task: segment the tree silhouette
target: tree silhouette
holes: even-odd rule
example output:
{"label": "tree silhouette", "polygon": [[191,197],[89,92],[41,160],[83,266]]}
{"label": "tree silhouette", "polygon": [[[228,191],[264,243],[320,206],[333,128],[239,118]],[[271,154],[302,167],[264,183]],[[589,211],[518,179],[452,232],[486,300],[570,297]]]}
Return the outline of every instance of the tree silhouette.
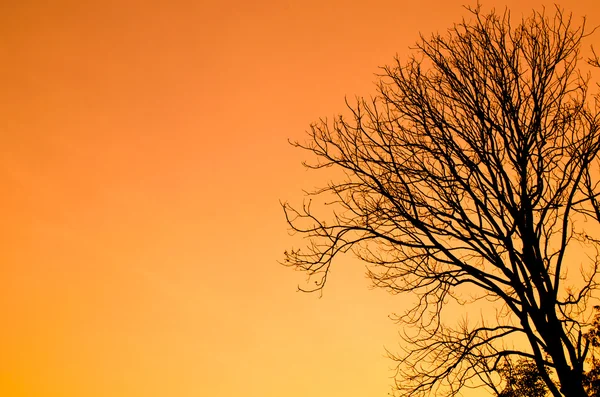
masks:
{"label": "tree silhouette", "polygon": [[499,368],[499,374],[504,378],[505,382],[503,390],[496,395],[499,397],[542,397],[546,396],[548,390],[536,364],[531,360],[520,360],[514,366],[509,361]]}
{"label": "tree silhouette", "polygon": [[[300,207],[282,204],[291,229],[311,239],[308,247],[285,252],[285,264],[307,272],[314,283],[307,291],[323,289],[334,258],[348,251],[367,263],[368,274],[374,285],[396,293],[410,292],[416,304],[397,318],[403,325],[403,352],[391,356],[397,362],[396,391],[402,395],[455,395],[464,386],[499,386],[498,372],[506,360],[533,359],[546,386],[554,396],[586,396],[584,364],[591,345],[585,335],[592,309],[588,303],[597,287],[600,250],[597,225],[600,221],[598,167],[600,143],[600,116],[596,108],[598,98],[588,95],[589,75],[580,72],[581,45],[589,33],[558,8],[553,15],[538,11],[514,24],[509,12],[484,14],[479,7],[470,9],[472,18],[456,25],[446,33],[421,38],[408,61],[383,68],[376,96],[348,106],[350,116],[312,124],[307,142],[292,143],[316,155],[316,161],[305,166],[316,169],[331,167],[343,171],[343,176],[314,191]],[[496,311],[473,322],[452,323],[456,306],[492,304]],[[315,213],[313,202],[327,203]]]}
{"label": "tree silhouette", "polygon": [[592,326],[592,329],[587,333],[586,338],[589,343],[592,353],[588,360],[591,368],[584,374],[584,387],[590,397],[600,397],[600,360],[598,357],[598,350],[600,347],[600,306],[595,306],[594,308],[596,312]]}
{"label": "tree silhouette", "polygon": [[[502,391],[495,390],[498,397],[543,397],[547,395],[548,391],[538,367],[532,360],[522,359],[514,363],[509,360],[499,367],[498,372],[503,381],[503,387]],[[596,313],[591,329],[585,335],[591,349],[591,353],[588,359],[589,368],[584,374],[584,388],[590,397],[596,397],[600,396],[600,360],[596,351],[600,346],[600,306],[593,306]]]}

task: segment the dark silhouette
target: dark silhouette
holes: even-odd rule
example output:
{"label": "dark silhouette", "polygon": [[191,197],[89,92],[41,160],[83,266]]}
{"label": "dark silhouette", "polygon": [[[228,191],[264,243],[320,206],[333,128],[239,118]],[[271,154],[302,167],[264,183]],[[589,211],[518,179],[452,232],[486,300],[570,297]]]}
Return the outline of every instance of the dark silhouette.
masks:
{"label": "dark silhouette", "polygon": [[[447,34],[421,38],[408,62],[385,67],[378,83],[378,95],[349,106],[350,116],[312,124],[307,142],[293,144],[316,155],[316,161],[305,166],[317,169],[330,167],[345,171],[340,178],[311,193],[301,208],[283,204],[290,227],[311,239],[308,248],[285,252],[285,264],[307,272],[312,278],[310,291],[324,288],[333,260],[348,250],[368,264],[368,274],[374,285],[396,293],[410,292],[416,303],[412,309],[397,317],[403,325],[404,351],[391,357],[397,362],[397,392],[402,395],[455,395],[463,387],[502,387],[502,366],[520,359],[533,360],[539,371],[540,378],[553,396],[586,397],[584,364],[590,353],[590,339],[585,337],[592,313],[589,301],[598,286],[596,279],[600,261],[599,151],[600,147],[600,114],[588,92],[589,76],[581,72],[581,45],[589,33],[558,8],[552,16],[540,11],[514,22],[509,12],[484,14],[479,7],[470,10],[472,18],[454,26]],[[450,323],[456,305],[494,305],[475,322]],[[593,68],[596,59],[582,65]]]}
{"label": "dark silhouette", "polygon": [[497,370],[504,380],[504,387],[501,392],[497,393],[497,397],[545,397],[548,390],[544,381],[535,362],[531,360],[520,360],[516,363],[506,362]]}
{"label": "dark silhouette", "polygon": [[[544,382],[539,369],[533,360],[527,359],[520,359],[516,362],[507,361],[497,370],[502,379],[502,384],[503,388],[494,390],[497,397],[543,397],[548,394],[548,390]],[[600,397],[600,361],[594,351],[587,360],[589,369],[584,374],[584,388],[590,397]],[[589,344],[590,349],[597,350],[600,346],[600,306],[594,306],[596,314],[591,328],[585,336]],[[552,368],[546,368],[546,370],[552,377]]]}

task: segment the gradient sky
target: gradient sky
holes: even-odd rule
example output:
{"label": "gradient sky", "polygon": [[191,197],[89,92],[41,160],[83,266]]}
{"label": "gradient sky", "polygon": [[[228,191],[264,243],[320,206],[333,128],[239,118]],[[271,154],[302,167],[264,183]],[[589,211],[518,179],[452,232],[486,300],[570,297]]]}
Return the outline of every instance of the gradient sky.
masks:
{"label": "gradient sky", "polygon": [[[391,62],[396,52],[402,57],[421,32],[443,31],[464,14],[463,1],[220,1],[19,1],[0,4],[0,214],[3,220],[0,229],[0,395],[15,397],[166,397],[385,396],[391,384],[391,361],[386,360],[384,347],[395,350],[398,330],[386,315],[404,309],[404,298],[369,289],[362,265],[352,260],[338,261],[323,297],[295,292],[305,276],[277,264],[284,250],[299,242],[289,235],[278,200],[301,201],[301,190],[325,183],[327,176],[305,171],[300,164],[305,155],[287,145],[287,139],[301,139],[311,121],[343,111],[344,96],[372,94],[377,67]],[[600,24],[598,0],[563,3],[578,17],[588,15],[590,26]],[[483,8],[510,6],[515,15],[552,2],[517,0],[509,2],[486,1]]]}

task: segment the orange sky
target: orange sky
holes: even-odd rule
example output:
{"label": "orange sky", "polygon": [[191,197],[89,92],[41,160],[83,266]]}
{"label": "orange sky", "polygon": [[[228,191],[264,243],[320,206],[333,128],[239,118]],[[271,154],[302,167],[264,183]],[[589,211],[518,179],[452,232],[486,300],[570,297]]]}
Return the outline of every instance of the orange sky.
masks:
{"label": "orange sky", "polygon": [[[64,1],[48,2],[23,0],[0,5],[0,192],[0,281],[0,395],[15,397],[299,396],[350,397],[385,396],[391,384],[384,347],[395,350],[397,328],[386,316],[403,308],[403,298],[369,290],[362,265],[350,260],[335,268],[323,298],[294,292],[303,275],[277,265],[283,251],[299,241],[289,237],[278,199],[301,200],[301,190],[324,183],[323,176],[302,170],[303,153],[291,149],[285,140],[301,138],[311,121],[343,110],[344,95],[370,94],[377,66],[390,62],[396,52],[402,56],[421,33],[443,30],[465,14],[461,1],[355,1]],[[585,0],[567,6],[579,16],[588,15],[591,26],[599,23],[597,0]],[[484,1],[485,7],[510,5],[514,12],[528,11],[543,2],[521,0],[512,2]]]}

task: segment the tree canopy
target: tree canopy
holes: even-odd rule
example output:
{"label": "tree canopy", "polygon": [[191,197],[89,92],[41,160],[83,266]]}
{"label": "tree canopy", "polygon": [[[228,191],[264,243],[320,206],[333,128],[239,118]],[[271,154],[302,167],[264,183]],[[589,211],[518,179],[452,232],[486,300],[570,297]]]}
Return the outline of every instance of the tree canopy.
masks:
{"label": "tree canopy", "polygon": [[[580,24],[562,10],[534,12],[527,18],[513,19],[508,11],[484,13],[480,7],[470,9],[470,16],[445,33],[420,38],[411,57],[383,68],[374,97],[348,104],[349,115],[312,123],[307,141],[292,144],[313,154],[317,160],[304,164],[311,169],[334,167],[345,175],[314,191],[301,206],[282,204],[291,229],[311,239],[307,248],[287,250],[283,263],[309,273],[313,290],[323,289],[335,259],[349,251],[368,265],[368,275],[375,286],[416,297],[414,306],[398,317],[403,325],[404,350],[391,356],[397,363],[397,393],[406,396],[435,395],[455,396],[462,387],[486,386],[497,389],[507,380],[500,375],[507,362],[530,361],[539,371],[532,388],[543,384],[553,396],[586,397],[585,366],[590,353],[590,338],[586,337],[592,318],[590,301],[595,295],[600,258],[599,154],[600,146],[600,119],[597,94],[591,94],[590,72],[582,71],[582,46],[588,34],[584,19]],[[465,307],[483,302],[494,306],[496,315],[482,315],[476,322],[448,322],[456,303]]]}

